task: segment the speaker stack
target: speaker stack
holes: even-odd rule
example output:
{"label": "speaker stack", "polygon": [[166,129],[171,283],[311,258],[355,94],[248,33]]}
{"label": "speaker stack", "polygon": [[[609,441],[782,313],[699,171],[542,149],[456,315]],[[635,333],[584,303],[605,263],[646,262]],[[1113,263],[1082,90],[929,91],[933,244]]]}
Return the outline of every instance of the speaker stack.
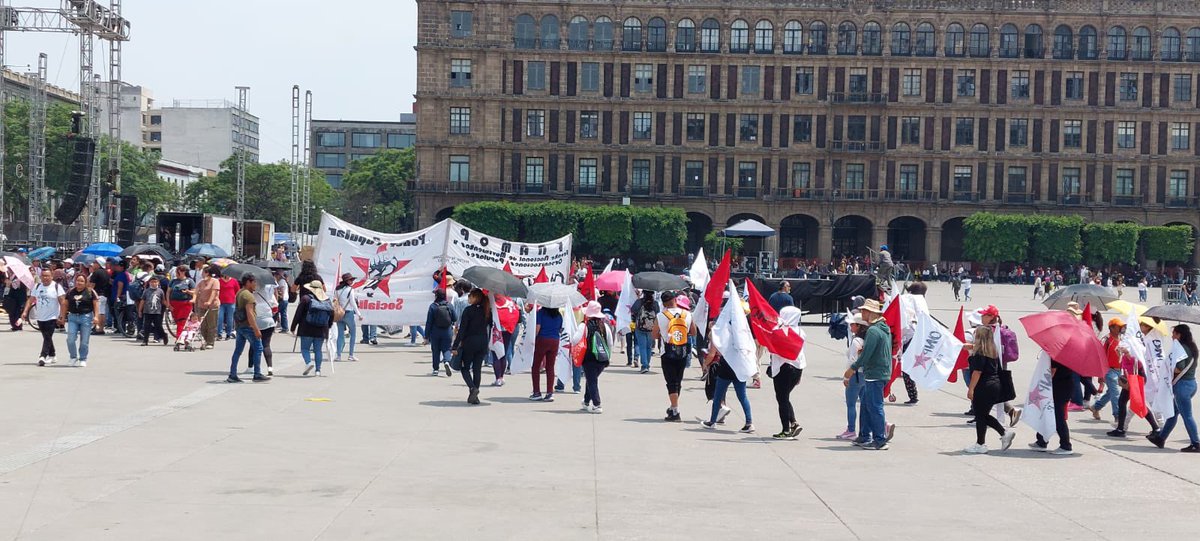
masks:
{"label": "speaker stack", "polygon": [[115,196],[119,199],[119,217],[117,233],[118,244],[122,246],[128,246],[134,244],[134,238],[137,225],[137,218],[138,214],[137,209],[138,201],[136,196],[130,195]]}
{"label": "speaker stack", "polygon": [[86,206],[88,198],[96,147],[94,139],[82,137],[74,138],[71,172],[60,206],[55,210],[55,218],[64,225],[70,225],[74,223]]}

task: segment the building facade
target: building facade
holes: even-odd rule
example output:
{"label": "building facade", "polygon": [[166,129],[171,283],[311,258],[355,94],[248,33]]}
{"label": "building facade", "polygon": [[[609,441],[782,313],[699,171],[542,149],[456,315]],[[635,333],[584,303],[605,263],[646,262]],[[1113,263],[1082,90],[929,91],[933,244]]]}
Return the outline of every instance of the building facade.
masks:
{"label": "building facade", "polygon": [[168,160],[160,159],[155,166],[155,174],[162,180],[170,184],[175,192],[176,196],[174,201],[168,210],[177,211],[189,210],[184,202],[184,196],[188,187],[193,183],[204,177],[216,175],[216,171],[201,168]]}
{"label": "building facade", "polygon": [[[144,148],[149,140],[148,112],[156,107],[152,92],[146,87],[124,83],[119,83],[118,105],[120,112],[121,139],[140,149]],[[107,134],[109,129],[108,101],[107,84],[99,100],[100,113],[100,125],[101,133]]]}
{"label": "building facade", "polygon": [[323,172],[328,183],[335,188],[340,188],[344,174],[354,160],[370,156],[383,149],[402,149],[414,146],[416,135],[416,114],[402,113],[398,121],[313,120],[311,124],[309,164]]}
{"label": "building facade", "polygon": [[239,142],[244,142],[247,149],[247,160],[257,162],[259,158],[259,118],[247,111],[240,110],[237,105],[226,100],[174,100],[172,106],[146,110],[145,148],[160,151],[162,159],[210,170],[220,170],[222,162],[230,158],[238,147]]}
{"label": "building facade", "polygon": [[[3,100],[16,99],[29,100],[31,86],[37,74],[24,74],[5,69],[1,72],[5,82]],[[80,103],[79,93],[51,84],[45,84],[47,103],[58,103],[78,107]]]}
{"label": "building facade", "polygon": [[917,263],[962,260],[962,219],[977,211],[1077,214],[1094,221],[1200,225],[1200,3],[1184,0],[817,0],[667,3],[634,1],[591,3],[508,1],[477,3],[420,0],[419,7],[417,114],[422,118],[417,134],[419,179],[414,185],[420,225],[447,216],[455,204],[501,197],[524,202],[549,199],[680,206],[689,213],[689,250],[708,232],[747,218],[756,218],[781,232],[770,244],[781,258],[827,259],[887,242],[899,258]]}

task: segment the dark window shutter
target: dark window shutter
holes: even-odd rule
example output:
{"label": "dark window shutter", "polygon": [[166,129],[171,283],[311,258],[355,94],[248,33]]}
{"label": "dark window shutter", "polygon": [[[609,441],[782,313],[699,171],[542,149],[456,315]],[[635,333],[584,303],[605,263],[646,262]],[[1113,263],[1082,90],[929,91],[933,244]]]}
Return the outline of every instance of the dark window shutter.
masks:
{"label": "dark window shutter", "polygon": [[1105,106],[1111,107],[1115,105],[1116,87],[1116,72],[1109,72],[1105,74]]}
{"label": "dark window shutter", "polygon": [[1051,74],[1051,105],[1057,106],[1062,104],[1062,72],[1059,70],[1054,70]]}
{"label": "dark window shutter", "polygon": [[665,181],[666,177],[665,172],[665,155],[659,155],[655,157],[655,169],[652,174],[652,178],[655,179],[656,193],[665,193]]}
{"label": "dark window shutter", "polygon": [[936,81],[936,69],[932,68],[928,68],[925,72],[925,79],[924,81],[926,94],[925,99],[925,103],[934,103],[936,100],[936,92],[937,88]]}
{"label": "dark window shutter", "polygon": [[619,155],[618,160],[617,189],[618,193],[627,193],[628,173],[627,174],[628,164],[628,157],[625,155]]}
{"label": "dark window shutter", "polygon": [[977,167],[977,184],[976,193],[980,199],[987,199],[987,190],[988,172],[987,162],[978,162]]}
{"label": "dark window shutter", "polygon": [[736,99],[738,90],[738,70],[737,66],[728,66],[727,89],[726,99]]}
{"label": "dark window shutter", "polygon": [[549,155],[547,162],[546,177],[549,192],[558,191],[558,154],[553,153]]}
{"label": "dark window shutter", "polygon": [[890,68],[888,78],[888,101],[893,103],[898,101],[899,96],[900,70],[897,68]]}
{"label": "dark window shutter", "polygon": [[886,169],[885,176],[885,189],[890,192],[896,190],[896,164],[894,160],[887,160],[885,165]]}
{"label": "dark window shutter", "polygon": [[600,173],[600,180],[601,184],[600,189],[605,192],[613,192],[612,177],[612,156],[609,154],[604,154],[601,159],[602,167]]}
{"label": "dark window shutter", "polygon": [[[1200,156],[1200,137],[1194,136],[1192,138],[1194,156]],[[1200,135],[1200,122],[1198,122],[1193,125],[1193,129],[1192,134]]]}
{"label": "dark window shutter", "polygon": [[773,121],[775,116],[771,114],[761,115],[761,122],[762,124],[760,132],[762,144],[763,148],[771,148],[773,144],[774,126]]}
{"label": "dark window shutter", "polygon": [[1168,124],[1165,122],[1159,122],[1158,129],[1158,155],[1166,155],[1168,152]]}
{"label": "dark window shutter", "polygon": [[1107,202],[1111,202],[1113,187],[1113,169],[1111,164],[1105,164],[1102,168],[1102,179],[1103,201]]}
{"label": "dark window shutter", "polygon": [[672,144],[677,146],[682,144],[682,135],[684,122],[683,121],[683,113],[677,112],[672,114]]}
{"label": "dark window shutter", "polygon": [[631,67],[629,63],[622,63],[620,66],[620,97],[626,98],[630,96],[631,80]]}
{"label": "dark window shutter", "polygon": [[[780,115],[779,134],[779,148],[787,148],[789,144],[789,136],[791,127],[791,117],[787,114]],[[1200,144],[1199,142],[1197,148],[1200,149]],[[1200,142],[1200,137],[1196,139]]]}
{"label": "dark window shutter", "polygon": [[567,192],[572,192],[574,189],[575,171],[575,165],[574,154],[565,154],[564,159],[564,185],[563,190]]}
{"label": "dark window shutter", "polygon": [[680,193],[680,180],[682,175],[681,158],[677,156],[673,156],[671,163],[671,185],[670,192],[676,194]]}
{"label": "dark window shutter", "polygon": [[995,138],[996,140],[995,147],[997,151],[1004,151],[1007,143],[1006,124],[1006,119],[1000,118],[995,120]]}
{"label": "dark window shutter", "polygon": [[1054,153],[1059,152],[1059,119],[1052,119],[1050,123],[1049,148],[1049,152]]}
{"label": "dark window shutter", "polygon": [[1142,96],[1142,107],[1149,108],[1153,106],[1153,95],[1152,91],[1153,75],[1152,73],[1144,73],[1142,79],[1141,98]]}
{"label": "dark window shutter", "polygon": [[709,140],[709,147],[715,147],[719,146],[719,125],[720,113],[711,113],[709,116],[708,126],[705,128],[708,130]]}
{"label": "dark window shutter", "polygon": [[992,192],[992,200],[999,201],[1003,200],[1003,194],[1005,179],[1005,168],[1003,162],[998,162],[994,164],[994,170]]}
{"label": "dark window shutter", "polygon": [[776,183],[780,189],[779,191],[782,191],[790,186],[788,160],[786,159],[779,159],[777,163],[777,170],[778,168],[777,179],[778,179]]}
{"label": "dark window shutter", "polygon": [[887,122],[887,150],[893,150],[897,148],[898,136],[898,121],[897,117],[889,116]]}
{"label": "dark window shutter", "polygon": [[996,104],[1007,104],[1008,88],[1007,70],[997,70],[996,95]]}
{"label": "dark window shutter", "polygon": [[521,142],[522,140],[523,130],[525,121],[522,109],[513,109],[513,120],[511,137],[513,142]]}
{"label": "dark window shutter", "polygon": [[618,140],[620,144],[628,144],[630,135],[630,113],[627,111],[619,111],[619,117]]}
{"label": "dark window shutter", "polygon": [[549,115],[547,131],[547,141],[550,143],[559,143],[559,129],[560,111],[556,110],[550,110]]}
{"label": "dark window shutter", "polygon": [[1039,153],[1043,151],[1043,125],[1044,123],[1042,119],[1035,119],[1032,121],[1031,148],[1032,152]]}
{"label": "dark window shutter", "polygon": [[836,142],[844,141],[843,133],[844,121],[844,117],[841,115],[835,115],[833,118],[833,140]]}
{"label": "dark window shutter", "polygon": [[934,150],[935,141],[934,143],[935,119],[932,117],[926,117],[924,120],[924,130],[922,136],[923,145],[924,150],[930,151]]}
{"label": "dark window shutter", "polygon": [[734,194],[735,170],[735,166],[733,157],[727,157],[725,161],[725,181],[726,189],[725,193],[730,194]]}
{"label": "dark window shutter", "polygon": [[575,143],[576,131],[576,117],[577,111],[569,110],[566,113],[566,120],[565,139],[567,144]]}
{"label": "dark window shutter", "polygon": [[603,144],[612,144],[613,138],[613,116],[612,111],[604,111],[602,114],[602,127],[603,131],[602,140]]}
{"label": "dark window shutter", "polygon": [[815,126],[816,132],[816,148],[826,148],[826,133],[827,117],[824,115],[814,115],[816,120]]}
{"label": "dark window shutter", "polygon": [[668,97],[667,92],[667,64],[657,64],[656,96],[660,99],[665,99]]}
{"label": "dark window shutter", "polygon": [[709,158],[708,163],[708,181],[710,194],[715,195],[720,193],[718,181],[718,169],[719,161],[717,157],[714,156]]}
{"label": "dark window shutter", "polygon": [[1033,96],[1035,105],[1044,105],[1045,91],[1044,71],[1040,70],[1035,70],[1033,79],[1034,89]]}
{"label": "dark window shutter", "polygon": [[877,191],[879,188],[879,160],[872,160],[868,162],[868,188],[873,191]]}
{"label": "dark window shutter", "polygon": [[977,127],[978,133],[977,137],[978,141],[978,150],[986,152],[988,149],[990,131],[989,130],[990,123],[988,117],[983,117],[978,119],[977,120]]}
{"label": "dark window shutter", "polygon": [[524,67],[523,62],[518,60],[513,62],[513,95],[522,95],[523,93],[524,78],[523,67]]}
{"label": "dark window shutter", "polygon": [[990,104],[991,96],[991,70],[987,69],[982,69],[980,72],[978,91],[980,103],[985,105]]}
{"label": "dark window shutter", "polygon": [[604,97],[613,97],[614,81],[614,63],[605,63],[603,67],[603,93]]}
{"label": "dark window shutter", "polygon": [[1058,187],[1059,179],[1058,181],[1059,169],[1057,165],[1050,165],[1048,173],[1047,198],[1049,202],[1058,202]]}
{"label": "dark window shutter", "polygon": [[1086,152],[1090,154],[1096,154],[1097,145],[1096,141],[1102,136],[1097,133],[1097,120],[1087,120],[1086,127],[1087,133],[1085,134],[1086,144]]}
{"label": "dark window shutter", "polygon": [[924,161],[921,167],[923,178],[922,190],[926,192],[932,192],[935,190],[934,185],[934,162],[930,161]]}
{"label": "dark window shutter", "polygon": [[1166,108],[1170,106],[1170,74],[1160,74],[1159,81],[1159,107]]}
{"label": "dark window shutter", "polygon": [[878,144],[880,143],[882,124],[882,118],[878,115],[874,115],[869,118],[870,124],[870,142]]}
{"label": "dark window shutter", "polygon": [[836,93],[843,94],[846,92],[846,82],[845,77],[846,73],[844,67],[836,67],[834,70],[834,90]]}
{"label": "dark window shutter", "polygon": [[1034,163],[1031,167],[1031,182],[1028,184],[1030,192],[1032,196],[1032,200],[1037,201],[1041,201],[1041,187],[1042,183],[1041,178],[1041,163]]}
{"label": "dark window shutter", "polygon": [[1151,152],[1151,135],[1150,137],[1152,126],[1150,121],[1143,121],[1138,132],[1138,135],[1141,141],[1140,152],[1143,155],[1149,155]]}
{"label": "dark window shutter", "polygon": [[673,97],[676,99],[680,99],[684,97],[685,70],[684,65],[677,64],[674,66]]}
{"label": "dark window shutter", "polygon": [[952,119],[948,117],[942,118],[941,135],[941,150],[948,151],[951,147],[951,142],[953,126]]}
{"label": "dark window shutter", "polygon": [[[1157,203],[1161,204],[1165,202],[1167,172],[1166,167],[1160,165],[1157,169]],[[1142,169],[1148,172],[1149,166],[1144,166]]]}
{"label": "dark window shutter", "polygon": [[[1090,163],[1085,166],[1085,171],[1084,171],[1086,187],[1084,192],[1084,200],[1094,200],[1094,195],[1096,191],[1096,167],[1094,163]],[[1105,193],[1105,201],[1109,200],[1111,194]]]}
{"label": "dark window shutter", "polygon": [[877,67],[872,68],[871,77],[871,92],[878,96],[882,93],[883,68]]}
{"label": "dark window shutter", "polygon": [[943,69],[942,92],[942,103],[952,103],[955,94],[954,89],[954,70],[947,68]]}
{"label": "dark window shutter", "polygon": [[721,66],[717,65],[710,65],[709,74],[710,81],[708,81],[710,92],[710,98],[714,100],[720,99],[721,75]]}
{"label": "dark window shutter", "polygon": [[510,171],[512,183],[512,187],[514,190],[519,187],[522,181],[522,156],[520,152],[513,152],[511,156]]}
{"label": "dark window shutter", "polygon": [[764,100],[774,100],[775,82],[775,66],[766,66],[763,70],[763,81],[762,85],[763,97]]}
{"label": "dark window shutter", "polygon": [[817,99],[824,102],[827,98],[828,82],[828,67],[819,67],[817,71]]}
{"label": "dark window shutter", "polygon": [[655,144],[661,146],[666,144],[666,112],[658,112],[655,117],[655,124],[654,128],[655,134]]}
{"label": "dark window shutter", "polygon": [[1089,72],[1088,81],[1088,105],[1094,107],[1099,105],[1099,93],[1100,87],[1099,72]]}
{"label": "dark window shutter", "polygon": [[772,185],[772,176],[771,159],[765,158],[762,160],[760,173],[762,193],[765,194],[770,192]]}
{"label": "dark window shutter", "polygon": [[1104,122],[1104,131],[1103,135],[1104,139],[1104,154],[1109,154],[1110,156],[1113,152],[1115,135],[1114,126],[1114,121],[1109,120]]}
{"label": "dark window shutter", "polygon": [[566,96],[573,96],[577,95],[578,64],[575,62],[569,62],[567,65]]}
{"label": "dark window shutter", "polygon": [[948,162],[942,160],[939,164],[940,173],[939,178],[939,197],[942,199],[949,199],[951,164]]}
{"label": "dark window shutter", "polygon": [[549,87],[549,94],[556,96],[560,94],[561,68],[561,62],[550,62]]}
{"label": "dark window shutter", "polygon": [[733,147],[736,145],[737,131],[737,121],[736,114],[732,113],[727,113],[725,130],[726,134],[726,147]]}
{"label": "dark window shutter", "polygon": [[792,68],[786,66],[781,68],[780,85],[780,99],[783,101],[788,101],[791,97],[791,88]]}

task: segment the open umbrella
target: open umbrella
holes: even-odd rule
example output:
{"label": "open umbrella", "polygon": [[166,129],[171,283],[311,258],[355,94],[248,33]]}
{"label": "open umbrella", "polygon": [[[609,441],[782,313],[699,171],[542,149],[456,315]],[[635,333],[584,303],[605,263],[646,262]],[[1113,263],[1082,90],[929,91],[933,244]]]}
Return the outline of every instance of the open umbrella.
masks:
{"label": "open umbrella", "polygon": [[1059,309],[1025,316],[1020,319],[1030,339],[1045,351],[1056,361],[1070,368],[1084,377],[1103,377],[1108,370],[1107,357],[1103,346],[1089,326],[1071,313]]}
{"label": "open umbrella", "polygon": [[613,270],[601,274],[595,278],[595,286],[597,290],[604,291],[611,291],[616,292],[620,291],[626,279],[629,275],[628,271],[622,270]]}
{"label": "open umbrella", "polygon": [[157,244],[136,244],[124,249],[120,254],[120,257],[131,257],[137,255],[152,255],[157,256],[165,262],[170,261],[174,259],[173,255],[166,249],[162,246]]}
{"label": "open umbrella", "polygon": [[268,260],[259,259],[252,262],[251,264],[267,269],[276,270],[290,270],[292,267],[292,263],[284,261]]}
{"label": "open umbrella", "polygon": [[219,246],[208,243],[203,243],[199,244],[196,244],[190,247],[185,251],[185,255],[206,257],[209,258],[225,258],[229,257],[229,253]]}
{"label": "open umbrella", "polygon": [[31,264],[31,260],[23,253],[4,251],[6,252],[0,252],[0,257],[11,257],[27,265]]}
{"label": "open umbrella", "polygon": [[82,250],[83,253],[107,258],[112,257],[118,257],[123,250],[120,246],[112,243],[95,243],[88,246]]}
{"label": "open umbrella", "polygon": [[1200,308],[1178,304],[1172,304],[1152,307],[1142,314],[1144,317],[1156,317],[1161,319],[1186,323],[1200,324]]}
{"label": "open umbrella", "polygon": [[214,265],[223,268],[233,265],[238,263],[231,259],[227,258],[219,258],[208,261],[210,265]]}
{"label": "open umbrella", "polygon": [[682,277],[664,272],[651,271],[649,272],[643,272],[633,275],[632,280],[633,286],[639,289],[659,292],[664,291],[684,289],[688,287],[688,283]]}
{"label": "open umbrella", "polygon": [[98,256],[90,254],[76,253],[71,259],[74,264],[80,264],[86,266],[90,265],[97,260]]}
{"label": "open umbrella", "polygon": [[1,258],[8,271],[12,273],[18,280],[28,288],[34,287],[34,279],[28,265],[16,257],[10,255],[6,255]]}
{"label": "open umbrella", "polygon": [[227,267],[222,270],[222,275],[241,281],[246,275],[252,275],[259,284],[274,284],[274,279],[272,273],[268,270],[254,265],[246,264],[235,264]]}
{"label": "open umbrella", "polygon": [[476,266],[465,269],[461,276],[476,286],[494,293],[513,297],[524,298],[529,290],[522,281],[504,270],[491,267]]}
{"label": "open umbrella", "polygon": [[1119,300],[1108,303],[1107,307],[1124,315],[1129,319],[1137,319],[1139,323],[1143,323],[1159,331],[1164,335],[1170,335],[1169,327],[1164,323],[1160,322],[1156,323],[1148,317],[1143,316],[1148,310],[1146,306],[1123,300]]}
{"label": "open umbrella", "polygon": [[1058,289],[1047,297],[1043,302],[1046,307],[1053,310],[1065,310],[1070,302],[1077,302],[1081,307],[1090,303],[1093,307],[1106,306],[1108,303],[1119,299],[1117,292],[1113,289],[1093,284],[1077,284]]}
{"label": "open umbrella", "polygon": [[53,247],[45,246],[29,252],[28,256],[30,259],[45,260],[51,258],[56,254],[57,250]]}
{"label": "open umbrella", "polygon": [[588,300],[573,286],[555,282],[535,283],[528,287],[528,292],[525,298],[527,302],[553,308],[573,308],[585,304]]}

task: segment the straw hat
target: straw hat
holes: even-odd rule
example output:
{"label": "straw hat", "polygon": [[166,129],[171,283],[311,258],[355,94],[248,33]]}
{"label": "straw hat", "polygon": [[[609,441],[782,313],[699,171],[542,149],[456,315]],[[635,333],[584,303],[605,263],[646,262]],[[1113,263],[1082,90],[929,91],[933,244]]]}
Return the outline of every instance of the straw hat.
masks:
{"label": "straw hat", "polygon": [[865,311],[872,312],[878,314],[882,314],[883,310],[881,306],[879,301],[875,299],[867,299],[859,309],[861,311]]}
{"label": "straw hat", "polygon": [[1065,310],[1077,316],[1081,316],[1083,312],[1080,308],[1077,302],[1071,301]]}
{"label": "straw hat", "polygon": [[328,299],[323,283],[318,280],[314,280],[304,285],[304,288],[311,292],[316,299],[320,301],[324,301]]}

